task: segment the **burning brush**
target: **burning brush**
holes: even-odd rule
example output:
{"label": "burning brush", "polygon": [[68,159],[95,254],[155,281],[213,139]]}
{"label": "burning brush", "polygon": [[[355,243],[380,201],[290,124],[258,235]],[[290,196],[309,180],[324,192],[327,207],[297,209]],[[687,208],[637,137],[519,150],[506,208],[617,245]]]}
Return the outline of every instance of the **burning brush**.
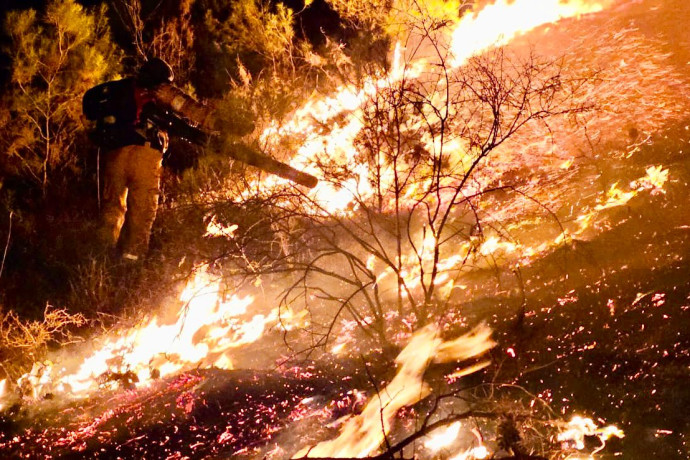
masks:
{"label": "burning brush", "polygon": [[[68,372],[48,362],[38,364],[16,383],[23,397],[38,401],[58,392],[84,398],[103,387],[141,388],[156,379],[199,368],[234,369],[232,350],[258,340],[269,326],[287,330],[308,320],[309,314],[274,310],[262,313],[252,312],[254,297],[237,295],[227,298],[221,294],[220,283],[201,270],[182,295],[183,305],[174,324],[166,324],[156,318],[136,328],[103,338],[101,346],[82,362],[76,371]],[[490,329],[483,324],[455,340],[444,341],[438,326],[432,324],[416,331],[395,361],[398,369],[395,377],[366,403],[360,413],[340,418],[338,437],[301,450],[294,457],[363,457],[381,453],[401,412],[428,397],[432,390],[423,377],[431,363],[449,363],[471,359],[479,360],[477,364],[461,367],[446,377],[456,380],[484,369],[489,363],[483,356],[495,346]],[[307,139],[299,150],[300,167],[312,168],[324,150],[332,157],[357,151],[355,141],[362,128],[360,119],[365,101],[382,88],[422,74],[425,61],[408,66],[396,61],[388,78],[372,79],[361,91],[345,86],[329,100],[312,101],[280,128],[276,126],[264,132],[263,139],[306,133]],[[514,37],[544,23],[601,10],[607,2],[545,0],[538,2],[501,0],[461,20],[453,35],[451,68],[460,67],[472,56],[499,43],[505,44]],[[354,203],[348,185],[364,196],[375,193],[376,188],[367,182],[370,174],[365,165],[355,171],[359,175],[343,187],[323,181],[253,152],[241,152],[237,159],[312,188],[315,203],[331,211],[346,210]],[[445,449],[465,434],[473,447],[458,449],[446,457],[454,460],[488,458],[494,453],[479,431],[470,429],[463,424],[443,421],[418,436],[431,438],[423,444],[430,452]],[[614,427],[600,429],[589,419],[574,419],[556,439],[569,448],[582,449],[584,437],[595,436],[603,443],[611,436],[622,437],[622,432]],[[660,191],[668,177],[668,172],[659,167],[647,169],[647,176],[631,185],[631,191],[625,194],[612,187],[607,200],[593,210],[600,211],[625,203],[642,190]],[[518,244],[491,237],[476,244],[475,252],[488,257],[498,251],[510,253],[521,249]],[[401,269],[405,258],[426,263],[440,239],[432,236],[423,239],[416,254],[402,255],[397,259]],[[320,136],[313,120],[328,122],[335,114],[345,111],[355,114],[342,125],[335,127],[328,136]],[[456,253],[439,261],[442,275],[456,269],[466,258]],[[0,383],[0,409],[8,404],[6,381]],[[414,290],[426,280],[420,273],[407,282]],[[403,442],[385,448],[391,454],[401,452],[408,445]],[[451,278],[437,278],[433,283],[454,289]],[[505,437],[515,440],[520,437],[504,426]],[[230,235],[235,230],[215,229]],[[388,273],[380,270],[378,282]],[[399,58],[403,52],[398,46],[395,53]],[[528,18],[523,23],[514,18]],[[425,149],[415,147],[416,154]],[[348,165],[353,160],[345,156]],[[223,440],[233,439],[229,434]]]}

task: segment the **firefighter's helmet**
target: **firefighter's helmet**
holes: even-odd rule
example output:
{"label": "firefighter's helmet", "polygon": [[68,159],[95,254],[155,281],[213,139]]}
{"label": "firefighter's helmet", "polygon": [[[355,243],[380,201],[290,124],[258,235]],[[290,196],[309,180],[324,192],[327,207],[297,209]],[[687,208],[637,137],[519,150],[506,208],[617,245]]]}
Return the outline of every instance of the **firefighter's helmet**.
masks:
{"label": "firefighter's helmet", "polygon": [[174,79],[174,74],[172,68],[163,60],[159,58],[152,58],[145,62],[140,68],[137,77],[138,83],[142,86],[148,88],[152,88],[164,83],[171,83]]}

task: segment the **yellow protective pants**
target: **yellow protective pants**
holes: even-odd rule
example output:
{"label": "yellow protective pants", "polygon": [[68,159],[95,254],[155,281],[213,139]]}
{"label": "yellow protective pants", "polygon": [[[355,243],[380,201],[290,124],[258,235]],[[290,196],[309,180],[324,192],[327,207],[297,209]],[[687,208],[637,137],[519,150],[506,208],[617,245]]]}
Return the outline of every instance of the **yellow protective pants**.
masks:
{"label": "yellow protective pants", "polygon": [[118,247],[123,258],[135,260],[145,255],[148,249],[150,233],[157,212],[162,164],[162,152],[146,146],[131,145],[106,153],[103,180],[103,205],[101,213],[100,239],[107,248]]}

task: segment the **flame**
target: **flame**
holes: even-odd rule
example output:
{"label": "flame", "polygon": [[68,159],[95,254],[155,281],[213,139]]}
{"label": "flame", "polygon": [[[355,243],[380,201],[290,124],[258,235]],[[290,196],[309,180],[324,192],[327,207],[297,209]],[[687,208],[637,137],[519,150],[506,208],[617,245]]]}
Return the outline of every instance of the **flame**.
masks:
{"label": "flame", "polygon": [[465,376],[475,373],[489,366],[491,362],[487,360],[472,366],[466,367],[459,369],[448,375],[445,377],[450,381],[454,381]]}
{"label": "flame", "polygon": [[[286,330],[306,324],[306,311],[299,312],[274,310],[268,315],[255,314],[244,320],[254,301],[252,297],[232,296],[225,300],[221,294],[221,284],[204,271],[199,271],[180,296],[185,306],[171,325],[156,317],[134,328],[103,337],[97,350],[84,359],[76,372],[65,375],[53,366],[36,366],[24,379],[38,398],[48,384],[80,396],[98,387],[98,378],[110,372],[131,372],[143,386],[157,375],[164,376],[201,366],[234,367],[230,351],[244,344],[255,342],[263,335],[268,325],[278,323]],[[357,456],[367,455],[378,448],[398,409],[414,403],[427,395],[429,390],[421,376],[431,360],[447,362],[479,356],[493,346],[488,328],[482,327],[454,341],[443,342],[436,327],[428,326],[415,334],[397,359],[398,373],[383,391],[371,399],[361,414],[345,421],[339,437],[310,449],[307,454],[326,456],[342,455]],[[355,151],[354,140],[363,128],[362,115],[366,102],[382,88],[389,88],[403,80],[417,78],[429,69],[426,60],[403,63],[403,48],[397,43],[391,70],[387,75],[372,77],[359,88],[344,84],[329,98],[313,97],[283,125],[274,124],[262,133],[262,142],[295,136],[302,141],[292,165],[316,175],[320,172],[315,163],[321,155],[350,164]],[[463,17],[453,32],[450,48],[452,67],[459,67],[474,55],[508,42],[517,36],[545,24],[602,10],[611,2],[575,0],[565,3],[561,0],[500,0],[471,15]],[[347,209],[357,196],[366,196],[376,190],[369,180],[370,172],[367,165],[355,165],[355,177],[336,185],[323,180],[309,194],[320,206],[330,211]],[[669,172],[659,167],[647,168],[647,176],[637,181],[630,192],[622,192],[615,185],[609,192],[607,201],[596,207],[598,211],[623,204],[642,190],[663,191]],[[405,280],[412,289],[422,284],[421,267],[433,260],[433,250],[438,243],[430,232],[421,236],[417,254],[401,256],[400,262]],[[439,276],[435,281],[451,290],[455,287],[448,273],[461,264],[472,248],[469,243],[439,262]],[[483,255],[518,252],[534,254],[539,250],[490,236],[477,249]],[[238,226],[222,226],[214,216],[208,224],[206,236],[232,236]],[[454,161],[460,166],[466,147],[456,140],[442,147],[452,152]],[[450,377],[459,378],[487,366],[487,361],[455,371]],[[425,183],[420,183],[406,191],[405,199],[412,200],[425,189]],[[485,458],[480,446],[466,452],[465,458]],[[332,353],[341,353],[347,344],[333,346]],[[378,282],[393,272],[387,268],[378,277]],[[278,179],[270,178],[261,186],[268,188]],[[593,220],[590,215],[579,220],[587,225]],[[322,133],[321,125],[329,125],[328,135]],[[562,163],[563,169],[570,169],[572,160]],[[335,123],[333,118],[342,114],[348,115]],[[0,386],[0,400],[5,389],[4,381]],[[371,257],[366,266],[374,266],[375,260]],[[439,141],[423,139],[428,145]],[[430,145],[428,149],[438,149],[439,145]],[[392,179],[384,175],[383,182]]]}
{"label": "flame", "polygon": [[342,353],[344,350],[346,346],[346,343],[338,343],[332,347],[330,351],[331,353],[336,355]]}
{"label": "flame", "polygon": [[231,354],[234,349],[255,342],[261,338],[268,326],[274,324],[281,329],[287,331],[308,325],[306,309],[298,312],[288,308],[274,308],[268,315],[256,314],[247,319],[249,309],[254,303],[254,297],[233,295],[225,299],[221,289],[221,279],[211,276],[205,269],[199,269],[185,287],[180,296],[181,309],[177,313],[177,319],[172,323],[167,323],[155,316],[143,324],[94,340],[101,345],[83,360],[75,372],[70,373],[63,369],[56,369],[52,362],[35,363],[31,371],[20,378],[17,384],[20,389],[34,399],[39,399],[48,393],[57,391],[75,396],[86,396],[101,385],[116,385],[125,380],[140,386],[149,384],[154,378],[165,377],[183,371],[204,367],[215,367],[229,370],[234,368]]}
{"label": "flame", "polygon": [[628,203],[631,199],[638,195],[641,191],[650,190],[652,194],[665,193],[664,186],[668,180],[668,170],[660,166],[652,166],[646,169],[646,175],[635,181],[631,182],[631,190],[625,192],[618,188],[618,183],[614,183],[607,192],[607,199],[604,203],[600,204],[594,208],[598,211],[624,205]]}
{"label": "flame", "polygon": [[462,65],[472,56],[491,47],[504,45],[519,35],[545,24],[557,22],[562,19],[601,11],[608,2],[589,2],[581,0],[573,0],[567,3],[562,0],[500,0],[492,5],[487,6],[472,16],[466,16],[461,20],[453,33],[451,49],[453,57],[452,66],[456,67]]}
{"label": "flame", "polygon": [[7,379],[3,379],[1,380],[0,381],[0,411],[4,410],[6,404],[4,401],[7,396],[7,387],[8,387],[7,383]]}
{"label": "flame", "polygon": [[157,316],[136,327],[102,337],[98,349],[82,360],[76,372],[66,373],[66,369],[58,369],[50,362],[36,363],[30,372],[19,379],[18,386],[31,392],[33,398],[38,399],[45,393],[56,390],[78,396],[84,396],[99,387],[99,381],[108,380],[108,376],[124,376],[140,385],[146,385],[155,377],[163,377],[186,370],[213,366],[226,369],[233,369],[231,351],[243,345],[253,343],[261,337],[269,324],[281,323],[281,327],[286,330],[305,323],[306,311],[296,313],[288,309],[274,309],[269,315],[255,314],[246,320],[247,314],[254,301],[253,297],[233,295],[226,299],[222,294],[220,280],[200,269],[187,284],[180,297],[182,306],[174,323],[165,323]]}
{"label": "flame", "polygon": [[[336,181],[323,180],[307,194],[314,206],[308,209],[315,213],[347,213],[357,209],[357,201],[370,199],[377,189],[389,190],[395,174],[394,166],[379,158],[377,166],[381,170],[374,185],[369,164],[361,164],[354,158],[358,149],[355,140],[363,128],[367,105],[383,90],[395,88],[400,82],[418,79],[433,72],[434,66],[427,57],[418,55],[406,56],[402,44],[396,43],[391,70],[387,75],[371,77],[360,86],[342,85],[330,97],[313,96],[282,125],[274,124],[262,133],[261,140],[268,145],[295,142],[293,165],[317,176],[323,175],[318,164],[323,158],[337,165],[347,165],[354,176]],[[449,55],[444,58],[454,69],[464,65],[471,57],[507,43],[518,36],[546,24],[601,11],[613,3],[609,0],[594,1],[578,0],[499,0],[459,19],[450,34]],[[424,285],[428,286],[434,273],[434,284],[439,286],[438,293],[449,295],[454,289],[453,273],[465,262],[470,251],[477,250],[478,255],[491,256],[499,253],[528,261],[559,244],[582,229],[570,229],[553,240],[534,246],[524,246],[516,241],[507,241],[497,236],[489,236],[477,247],[471,242],[464,243],[452,254],[444,254],[434,261],[434,251],[438,243],[430,232],[417,239],[414,251],[399,256],[399,274],[405,282],[406,290],[399,294],[406,299],[410,293]],[[457,138],[440,141],[438,136],[423,135],[420,141],[427,151],[438,151],[442,147],[458,170],[462,170],[470,148]],[[402,206],[411,205],[430,189],[421,178],[405,189],[401,198]],[[397,277],[392,267],[382,267],[377,274],[377,283]],[[617,195],[601,206],[617,206],[625,196]],[[486,183],[465,185],[469,192],[479,192]],[[384,197],[383,210],[393,209],[391,197]],[[572,159],[561,163],[561,168],[568,171],[573,165]],[[273,177],[262,183],[264,189],[278,182]],[[438,264],[439,272],[428,269],[433,262]],[[589,220],[583,219],[579,223],[588,224]],[[443,76],[437,84],[444,85]],[[439,202],[445,198],[440,193]]]}
{"label": "flame", "polygon": [[51,376],[53,369],[53,363],[47,359],[46,361],[34,363],[30,372],[24,375],[18,380],[17,384],[22,393],[31,398],[36,399],[42,398],[52,392],[52,386],[53,382]]}
{"label": "flame", "polygon": [[631,183],[631,187],[637,189],[638,191],[649,190],[653,195],[658,194],[665,194],[664,186],[668,180],[669,169],[663,169],[663,166],[659,165],[657,166],[651,166],[646,169],[646,175],[638,180]]}
{"label": "flame", "polygon": [[618,184],[616,181],[610,188],[607,193],[607,200],[602,204],[596,206],[594,209],[598,211],[610,208],[624,205],[630,201],[634,197],[639,193],[635,190],[625,192],[618,188]]}
{"label": "flame", "polygon": [[[428,440],[424,443],[424,447],[434,452],[449,448],[458,438],[462,426],[462,422],[457,422],[437,430],[439,432],[431,435]],[[491,453],[483,443],[483,439],[476,429],[472,429],[471,432],[476,436],[478,444],[476,447],[470,448],[456,455],[450,457],[450,460],[460,460],[483,459],[487,458]]]}
{"label": "flame", "polygon": [[573,416],[562,432],[557,435],[557,441],[571,444],[575,449],[580,450],[585,449],[585,437],[590,436],[595,436],[599,438],[601,445],[591,453],[595,454],[604,448],[607,440],[614,436],[620,438],[624,438],[624,432],[612,424],[603,428],[599,428],[592,419],[579,416]]}
{"label": "flame", "polygon": [[498,251],[503,251],[507,253],[515,251],[519,246],[512,242],[502,241],[496,236],[491,236],[480,246],[479,251],[482,255],[488,255],[496,253]]}
{"label": "flame", "polygon": [[[381,89],[392,88],[403,80],[414,80],[432,69],[433,65],[423,56],[416,56],[405,62],[402,44],[397,43],[394,50],[391,69],[386,76],[368,78],[359,88],[352,85],[342,85],[329,97],[314,96],[281,125],[275,123],[265,130],[260,136],[263,143],[270,145],[281,139],[302,139],[292,162],[294,166],[317,176],[322,173],[315,164],[322,157],[338,163],[351,165],[356,177],[343,180],[338,185],[322,180],[309,194],[319,205],[311,211],[326,209],[330,212],[344,211],[355,202],[357,197],[370,197],[378,188],[369,180],[370,172],[367,165],[353,165],[353,155],[357,150],[354,140],[363,128],[363,115],[366,103]],[[504,45],[517,36],[545,24],[600,11],[611,3],[610,0],[594,2],[582,0],[573,0],[567,3],[560,0],[500,0],[474,13],[460,18],[451,34],[451,42],[445,62],[450,63],[451,69],[462,66],[470,57],[486,51],[493,47]],[[467,147],[457,140],[446,140],[443,147],[461,168]],[[380,179],[384,188],[393,181],[394,174],[383,167],[383,175]],[[428,144],[428,151],[439,151],[439,139],[421,139]],[[279,182],[276,178],[269,178],[262,182],[262,187],[269,187]],[[405,191],[407,200],[413,199],[415,186]],[[328,133],[323,133],[323,126],[329,126]]]}
{"label": "flame", "polygon": [[487,458],[490,454],[489,450],[483,445],[471,449],[471,455],[476,459],[483,459]]}
{"label": "flame", "polygon": [[491,338],[491,331],[487,326],[482,324],[466,334],[454,340],[443,342],[437,325],[429,325],[417,331],[395,360],[399,370],[392,381],[369,401],[360,414],[345,419],[338,437],[310,448],[306,448],[297,453],[294,458],[309,456],[314,457],[351,457],[360,458],[370,455],[377,450],[390,430],[392,421],[399,410],[425,398],[431,391],[423,379],[424,372],[432,361],[441,362],[452,362],[479,356],[491,349],[495,344]]}
{"label": "flame", "polygon": [[462,423],[460,422],[456,422],[448,426],[438,430],[438,433],[432,434],[424,444],[424,447],[435,452],[450,446],[458,437]]}
{"label": "flame", "polygon": [[[101,347],[84,360],[76,373],[57,378],[57,386],[79,394],[96,388],[96,378],[109,372],[132,372],[142,384],[150,381],[154,373],[163,376],[202,365],[229,368],[233,366],[228,350],[259,340],[268,324],[278,322],[287,330],[305,321],[305,312],[272,312],[266,316],[257,314],[245,322],[241,319],[253,302],[253,298],[233,296],[227,300],[220,300],[220,282],[210,280],[208,274],[200,272],[182,294],[181,301],[187,303],[173,324],[166,324],[156,317],[145,324],[104,338]],[[421,59],[411,63],[403,63],[402,45],[396,44],[392,68],[388,75],[369,79],[360,89],[345,84],[328,98],[313,97],[282,126],[273,125],[262,134],[263,140],[300,133],[306,140],[301,146],[295,161],[309,172],[318,173],[312,161],[323,154],[349,162],[354,149],[353,142],[363,125],[359,116],[366,101],[380,89],[389,87],[405,78],[416,78],[424,72],[428,63]],[[460,66],[470,57],[489,48],[506,43],[518,35],[544,24],[599,11],[609,2],[586,2],[581,0],[564,3],[560,0],[501,0],[459,20],[452,34],[451,54],[453,66]],[[329,210],[347,208],[356,196],[372,192],[367,165],[357,165],[357,177],[339,185],[322,182],[312,191]],[[642,189],[660,191],[668,178],[668,172],[658,167],[650,167],[645,178],[640,179],[631,192],[622,192],[614,186],[609,192],[609,199],[595,209],[600,210],[623,204]],[[423,283],[420,266],[432,260],[433,249],[437,242],[431,233],[424,234],[418,253],[412,256],[401,256],[402,271],[409,286],[413,288]],[[454,289],[448,273],[460,264],[470,249],[468,244],[455,255],[443,258],[439,263],[439,276],[434,282]],[[522,249],[520,245],[491,236],[479,246],[479,253],[489,255],[499,251],[511,253]],[[34,368],[23,380],[35,387],[45,386],[58,370],[52,368]],[[223,226],[213,217],[208,224],[206,236],[233,236],[237,225]],[[351,114],[334,125],[327,135],[320,134],[319,124],[330,124],[335,116],[343,113]],[[464,146],[457,144],[450,149],[461,155]],[[383,270],[378,279],[386,277],[391,271]],[[411,199],[416,192],[412,187],[407,193]],[[343,343],[332,352],[342,352]],[[459,377],[463,375],[461,370],[452,375]]]}
{"label": "flame", "polygon": [[479,253],[486,256],[499,253],[506,254],[515,253],[520,260],[525,263],[566,242],[572,238],[581,236],[594,226],[602,223],[607,218],[601,215],[602,211],[626,205],[631,200],[644,192],[648,192],[652,195],[666,194],[665,186],[669,179],[669,170],[660,165],[648,167],[645,171],[646,175],[630,182],[628,191],[621,189],[618,182],[611,185],[603,197],[597,198],[597,204],[576,217],[574,225],[568,227],[553,240],[545,241],[537,247],[526,246],[508,241],[503,241],[497,236],[493,235],[488,237],[479,247]]}
{"label": "flame", "polygon": [[468,449],[468,450],[450,458],[450,460],[461,460],[484,459],[490,456],[490,451],[483,445],[481,445],[476,447]]}
{"label": "flame", "polygon": [[214,214],[211,219],[207,225],[207,230],[203,237],[212,237],[219,236],[227,238],[233,238],[236,231],[239,227],[237,224],[225,225],[219,222],[218,221],[216,216]]}

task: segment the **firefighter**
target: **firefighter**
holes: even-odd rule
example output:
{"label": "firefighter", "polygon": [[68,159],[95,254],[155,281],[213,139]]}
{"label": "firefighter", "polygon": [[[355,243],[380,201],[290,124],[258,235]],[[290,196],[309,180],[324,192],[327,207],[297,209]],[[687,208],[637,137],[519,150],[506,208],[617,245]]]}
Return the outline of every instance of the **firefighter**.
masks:
{"label": "firefighter", "polygon": [[212,108],[198,102],[172,85],[174,77],[172,69],[165,61],[155,58],[143,63],[135,77],[104,83],[88,91],[84,97],[84,111],[88,119],[96,120],[95,140],[105,153],[104,158],[103,188],[101,218],[98,234],[99,240],[104,248],[116,253],[126,262],[136,262],[145,256],[148,250],[150,232],[157,212],[163,155],[168,147],[168,133],[152,121],[151,114],[160,109],[173,111],[199,127],[210,126],[212,115]]}

